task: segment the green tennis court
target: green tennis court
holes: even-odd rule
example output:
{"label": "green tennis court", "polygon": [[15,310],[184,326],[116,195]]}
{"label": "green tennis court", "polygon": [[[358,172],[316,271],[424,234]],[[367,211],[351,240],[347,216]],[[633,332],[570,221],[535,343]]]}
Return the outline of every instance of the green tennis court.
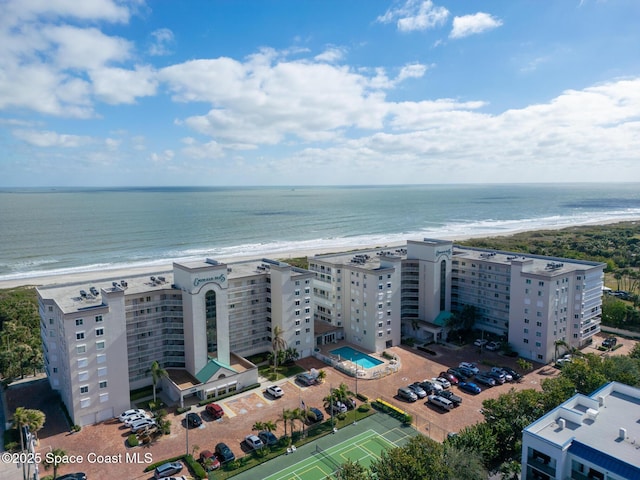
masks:
{"label": "green tennis court", "polygon": [[376,414],[354,425],[346,427],[335,433],[321,438],[316,441],[301,446],[292,453],[283,456],[256,467],[235,477],[239,479],[249,478],[256,479],[256,475],[265,480],[322,480],[333,477],[339,466],[348,460],[359,463],[366,467],[380,457],[382,451],[405,444],[412,437],[418,433],[412,428],[402,425],[396,420],[386,415]]}

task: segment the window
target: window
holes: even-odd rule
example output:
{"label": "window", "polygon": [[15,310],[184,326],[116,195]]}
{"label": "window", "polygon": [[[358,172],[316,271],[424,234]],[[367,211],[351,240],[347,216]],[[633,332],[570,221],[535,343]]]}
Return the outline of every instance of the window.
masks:
{"label": "window", "polygon": [[103,350],[105,347],[105,341],[100,341],[96,342],[96,350]]}
{"label": "window", "polygon": [[300,335],[301,332],[300,329],[296,329],[295,334],[296,336]]}
{"label": "window", "polygon": [[300,320],[298,319],[296,319],[295,324],[297,326],[301,325],[300,324]]}
{"label": "window", "polygon": [[310,328],[307,328],[305,329],[306,333],[310,333]]}
{"label": "window", "polygon": [[109,399],[109,394],[107,393],[102,393],[104,394],[100,394],[99,399],[100,397],[100,403],[103,403],[108,401]]}
{"label": "window", "polygon": [[299,316],[301,311],[302,310],[297,309],[296,311],[295,309],[295,316]]}
{"label": "window", "polygon": [[90,398],[85,398],[80,400],[80,407],[83,408],[89,407],[91,402]]}
{"label": "window", "polygon": [[105,363],[106,361],[106,354],[98,354],[96,357],[96,362],[99,364]]}
{"label": "window", "polygon": [[97,371],[99,377],[106,376],[108,371],[107,368],[108,367],[99,367]]}
{"label": "window", "polygon": [[76,326],[82,326],[83,324],[83,319],[77,319],[75,320]]}
{"label": "window", "polygon": [[95,317],[95,322],[98,323],[99,323],[103,321],[103,319],[102,315],[99,315]]}
{"label": "window", "polygon": [[85,336],[84,332],[76,332],[76,340],[81,340],[85,338]]}
{"label": "window", "polygon": [[523,338],[523,342],[526,344],[530,343],[529,342],[529,340],[525,338],[524,340]]}
{"label": "window", "polygon": [[299,300],[295,300],[295,304],[296,306],[300,306],[300,300],[298,299]]}
{"label": "window", "polygon": [[99,384],[99,388],[102,389],[107,388],[108,382],[106,381],[100,381]]}
{"label": "window", "polygon": [[77,360],[78,368],[80,368],[87,367],[88,363],[88,359],[86,358],[81,358]]}
{"label": "window", "polygon": [[76,348],[76,352],[77,354],[81,354],[86,353],[86,345],[78,345]]}
{"label": "window", "polygon": [[543,281],[539,281],[538,286],[542,287],[543,285],[544,287],[544,283]]}
{"label": "window", "polygon": [[88,394],[89,390],[89,387],[86,385],[80,387],[80,393],[83,394]]}
{"label": "window", "polygon": [[542,336],[541,332],[536,332],[536,337],[541,337]]}
{"label": "window", "polygon": [[529,319],[526,319],[525,317],[524,322],[526,324],[530,323],[529,322]]}
{"label": "window", "polygon": [[81,381],[87,381],[89,377],[88,371],[83,371],[78,373],[78,380]]}
{"label": "window", "polygon": [[49,319],[49,324],[52,325],[54,324],[54,319],[52,318]]}
{"label": "window", "polygon": [[537,323],[536,321],[536,325],[539,327],[543,326],[542,325],[542,322],[538,321]]}
{"label": "window", "polygon": [[381,331],[378,332],[378,337],[382,337],[383,336],[383,332]]}
{"label": "window", "polygon": [[536,347],[541,347],[541,343],[540,342],[536,342]]}
{"label": "window", "polygon": [[104,334],[104,328],[97,328],[95,331],[96,336],[103,336]]}
{"label": "window", "polygon": [[391,282],[388,282],[387,284],[387,288],[391,288]]}
{"label": "window", "polygon": [[528,330],[529,332],[528,328],[524,328],[524,333],[527,334],[528,334]]}
{"label": "window", "polygon": [[298,289],[296,290],[295,291],[295,295],[298,296],[300,295],[300,290]]}

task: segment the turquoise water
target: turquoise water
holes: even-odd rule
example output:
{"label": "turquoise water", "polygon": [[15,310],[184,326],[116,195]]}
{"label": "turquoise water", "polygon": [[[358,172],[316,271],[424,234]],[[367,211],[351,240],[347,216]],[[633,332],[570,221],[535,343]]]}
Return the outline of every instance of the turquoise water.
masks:
{"label": "turquoise water", "polygon": [[351,347],[346,346],[330,351],[331,354],[338,356],[341,358],[349,360],[355,363],[360,367],[367,369],[372,368],[379,365],[383,363],[383,362],[363,353],[356,350]]}
{"label": "turquoise water", "polygon": [[0,189],[0,280],[154,265],[169,265],[173,262],[205,258],[263,257],[286,258],[287,252],[316,250],[345,251],[372,245],[390,245],[423,238],[463,238],[477,235],[486,236],[517,231],[640,218],[640,184],[454,185],[344,187],[257,187],[73,189]]}

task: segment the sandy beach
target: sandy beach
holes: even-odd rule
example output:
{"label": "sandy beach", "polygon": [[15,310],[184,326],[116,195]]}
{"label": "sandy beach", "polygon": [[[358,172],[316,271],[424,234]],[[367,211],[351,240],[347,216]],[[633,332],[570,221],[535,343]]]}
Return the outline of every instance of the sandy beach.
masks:
{"label": "sandy beach", "polygon": [[[5,280],[0,280],[0,289],[8,289],[20,287],[65,284],[111,278],[123,278],[147,274],[152,274],[172,271],[172,260],[167,260],[167,264],[139,266],[132,266],[123,268],[70,273],[66,274],[45,274],[41,276],[35,276]],[[307,250],[293,250],[286,252],[279,252],[273,255],[251,256],[242,257],[238,256],[225,258],[221,257],[213,257],[217,261],[230,264],[260,258],[267,258],[284,261],[290,258],[310,257],[323,254],[344,252],[345,250],[338,246],[321,249]],[[504,236],[509,236],[525,232],[532,232],[537,230],[522,229],[517,231],[499,232],[492,234],[467,235],[454,237],[440,236],[439,240],[461,241],[473,238],[486,238]],[[395,248],[405,245],[407,241],[384,244],[362,244],[349,250],[365,250],[375,248]],[[582,224],[575,226],[604,225],[640,221],[640,218],[630,221],[613,220],[609,222],[597,222]],[[572,227],[565,225],[554,227],[547,227],[542,230],[559,230]],[[407,240],[416,239],[408,237]]]}

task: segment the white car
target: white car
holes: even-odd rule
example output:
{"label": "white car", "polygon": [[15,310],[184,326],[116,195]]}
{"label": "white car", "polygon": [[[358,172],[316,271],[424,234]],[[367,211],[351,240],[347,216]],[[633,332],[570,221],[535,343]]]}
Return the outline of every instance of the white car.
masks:
{"label": "white car", "polygon": [[432,383],[440,385],[443,389],[447,389],[451,387],[451,383],[446,379],[441,377],[436,377],[438,378],[432,378]]}
{"label": "white car", "polygon": [[266,391],[268,394],[275,398],[281,398],[284,394],[283,390],[278,386],[274,385],[267,387]]}
{"label": "white car", "polygon": [[157,425],[155,421],[151,419],[141,419],[131,424],[131,431],[132,433],[136,433],[147,428],[148,427]]}
{"label": "white car", "polygon": [[468,362],[462,362],[459,364],[459,368],[466,368],[474,372],[474,374],[478,374],[480,370],[479,369],[476,364]]}
{"label": "white car", "polygon": [[139,414],[130,416],[125,418],[124,423],[125,427],[129,427],[136,422],[140,420],[146,419],[150,419],[151,417],[149,414],[145,413],[143,414]]}
{"label": "white car", "polygon": [[487,344],[488,342],[487,340],[481,339],[476,339],[474,343],[475,346],[481,347]]}
{"label": "white car", "polygon": [[163,477],[158,480],[187,480],[187,477],[185,476],[181,476],[177,477],[174,476],[170,477]]}
{"label": "white car", "polygon": [[124,412],[118,417],[119,421],[124,422],[128,416],[129,417],[136,415],[143,415],[146,413],[145,410],[141,409],[129,409],[131,410],[127,410]]}
{"label": "white car", "polygon": [[[424,384],[429,383],[431,386],[433,391],[436,392],[442,391],[444,390],[443,386],[436,382],[432,380],[428,380],[424,379],[422,383]],[[425,391],[427,390],[426,388]]]}
{"label": "white car", "polygon": [[251,434],[253,435],[248,435],[245,439],[247,446],[253,450],[258,450],[264,447],[264,444],[260,438],[256,435]]}

